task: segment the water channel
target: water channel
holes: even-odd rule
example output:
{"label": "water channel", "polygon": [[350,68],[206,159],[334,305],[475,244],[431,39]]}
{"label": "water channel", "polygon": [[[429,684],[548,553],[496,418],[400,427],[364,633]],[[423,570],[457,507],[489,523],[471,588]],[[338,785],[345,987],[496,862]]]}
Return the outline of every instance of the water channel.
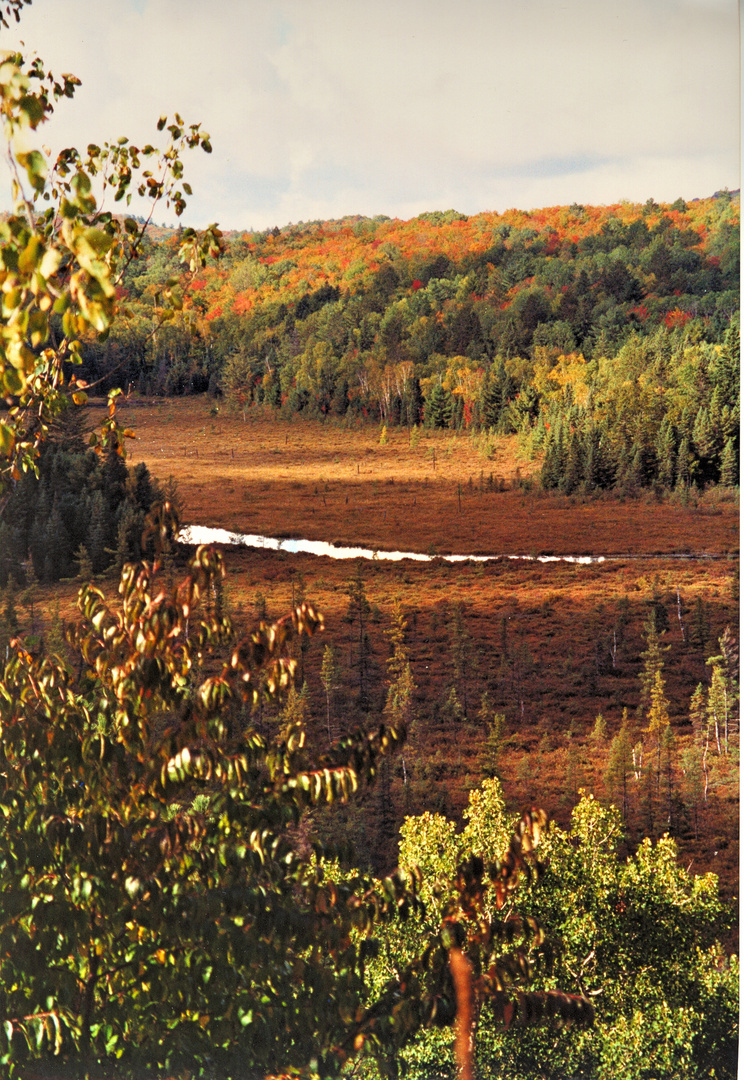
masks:
{"label": "water channel", "polygon": [[429,562],[439,559],[450,563],[495,561],[501,559],[545,563],[563,562],[584,565],[600,564],[609,561],[621,561],[645,559],[719,559],[727,556],[708,554],[619,554],[606,556],[580,555],[539,555],[517,554],[467,555],[460,554],[434,555],[412,552],[377,550],[360,547],[335,545],[327,542],[302,539],[273,538],[259,535],[238,533],[219,528],[191,525],[183,528],[179,537],[182,543],[191,545],[214,544],[240,546],[271,551],[280,551],[293,554],[302,553],[339,559],[371,559],[397,562],[403,560]]}

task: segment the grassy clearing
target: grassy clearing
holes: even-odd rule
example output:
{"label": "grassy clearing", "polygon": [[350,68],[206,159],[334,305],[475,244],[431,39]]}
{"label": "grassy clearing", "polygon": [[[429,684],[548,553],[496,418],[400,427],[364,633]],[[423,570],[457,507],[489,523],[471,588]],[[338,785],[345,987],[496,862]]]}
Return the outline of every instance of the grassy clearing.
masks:
{"label": "grassy clearing", "polygon": [[463,553],[584,554],[703,552],[717,553],[738,552],[738,508],[733,499],[711,494],[688,505],[648,498],[622,502],[615,497],[584,500],[523,491],[518,484],[533,477],[536,466],[519,458],[517,437],[497,439],[489,459],[478,451],[478,439],[446,432],[420,432],[413,441],[407,429],[389,429],[383,446],[377,427],[349,428],[310,421],[243,420],[238,416],[215,414],[206,399],[188,398],[128,404],[122,413],[138,437],[131,450],[132,461],[144,460],[157,477],[175,476],[184,499],[188,522],[240,531],[360,544],[374,548]]}

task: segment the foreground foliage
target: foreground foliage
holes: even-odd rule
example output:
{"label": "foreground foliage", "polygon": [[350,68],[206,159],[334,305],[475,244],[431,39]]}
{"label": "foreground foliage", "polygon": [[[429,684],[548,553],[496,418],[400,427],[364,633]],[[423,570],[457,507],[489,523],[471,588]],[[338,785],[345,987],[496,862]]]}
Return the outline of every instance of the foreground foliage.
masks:
{"label": "foreground foliage", "polygon": [[[504,1028],[488,1002],[483,1002],[477,1025],[477,1062],[482,1075],[499,1078],[581,1078],[736,1077],[737,1064],[739,966],[736,956],[726,956],[715,940],[727,930],[731,916],[719,899],[716,875],[692,876],[678,865],[675,844],[669,837],[644,841],[634,856],[621,858],[622,820],[615,807],[602,808],[591,796],[583,796],[573,813],[569,831],[552,823],[541,850],[547,870],[531,888],[520,892],[505,913],[492,905],[490,915],[516,927],[529,911],[539,911],[544,950],[552,942],[556,950],[552,966],[534,969],[534,986],[547,988],[561,984],[591,999],[597,1014],[593,1027],[552,1030]],[[406,819],[401,833],[400,866],[422,868],[421,896],[427,900],[426,915],[411,920],[403,930],[391,926],[371,973],[371,990],[418,949],[451,896],[453,869],[464,851],[472,850],[486,857],[501,847],[511,828],[497,780],[487,780],[471,796],[464,829],[457,833],[453,822],[432,813]],[[404,1054],[411,1078],[453,1077],[452,1032],[422,1032]]]}
{"label": "foreground foliage", "polygon": [[[509,1018],[517,1007],[525,1020],[556,1017],[565,1023],[591,1020],[591,1005],[581,997],[527,989],[533,966],[523,948],[501,955],[514,934],[482,920],[486,892],[502,907],[525,873],[538,873],[533,851],[543,825],[539,814],[526,816],[503,859],[470,857],[454,868],[451,904],[436,917],[426,943],[383,987],[373,1007],[365,1008],[364,960],[376,951],[370,935],[378,923],[422,909],[415,867],[376,883],[357,875],[339,884],[324,881],[323,867],[298,827],[306,807],[347,797],[376,775],[379,761],[404,736],[401,728],[383,728],[340,740],[320,759],[309,756],[302,719],[288,720],[274,735],[261,734],[251,712],[262,697],[274,698],[289,686],[295,665],[285,652],[294,636],[316,630],[323,620],[305,604],[271,627],[264,623],[240,641],[220,608],[221,558],[202,547],[179,585],[167,586],[154,563],[128,564],[122,572],[120,604],[113,606],[91,585],[80,592],[81,619],[67,634],[80,666],[77,678],[57,657],[31,656],[17,640],[0,682],[0,810],[5,824],[0,856],[0,1009],[6,1046],[1,1061],[11,1070],[36,1057],[154,1069],[197,1069],[206,1075],[241,1076],[292,1069],[332,1076],[350,1056],[369,1048],[391,1075],[397,1068],[394,1052],[424,1025],[454,1023],[463,994],[486,996]],[[523,934],[538,946],[542,936],[535,920],[524,921]],[[464,972],[461,991],[455,977],[458,960]]]}

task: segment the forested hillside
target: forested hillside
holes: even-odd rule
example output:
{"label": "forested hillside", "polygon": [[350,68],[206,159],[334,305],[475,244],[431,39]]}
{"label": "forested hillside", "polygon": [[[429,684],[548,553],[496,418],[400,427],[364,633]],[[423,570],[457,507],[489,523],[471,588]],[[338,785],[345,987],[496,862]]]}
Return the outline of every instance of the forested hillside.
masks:
{"label": "forested hillside", "polygon": [[[453,211],[423,214],[410,221],[362,218],[291,225],[283,229],[229,237],[225,256],[199,273],[183,299],[177,234],[150,238],[146,256],[132,263],[119,291],[125,314],[105,343],[87,343],[85,377],[101,386],[132,386],[147,394],[221,393],[240,410],[256,405],[317,416],[368,417],[389,425],[482,428],[521,433],[529,452],[544,455],[543,485],[561,489],[660,486],[737,482],[739,446],[739,194],[724,193],[689,203],[565,207],[464,216]],[[169,319],[154,324],[155,307],[170,303]]]}

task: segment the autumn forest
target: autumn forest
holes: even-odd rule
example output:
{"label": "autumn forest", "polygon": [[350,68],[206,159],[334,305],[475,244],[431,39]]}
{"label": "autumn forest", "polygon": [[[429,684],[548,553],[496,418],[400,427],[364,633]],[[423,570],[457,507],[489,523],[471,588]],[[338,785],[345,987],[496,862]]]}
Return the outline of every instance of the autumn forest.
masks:
{"label": "autumn forest", "polygon": [[[58,229],[51,215],[37,244],[20,216],[3,223],[6,294],[19,274],[47,274],[52,297],[59,266],[80,265],[91,296],[44,302],[39,340],[80,340],[58,349],[55,373],[70,398],[43,397],[43,438],[22,410],[9,411],[3,446],[10,462],[0,521],[0,643],[6,664],[0,696],[0,810],[7,825],[0,863],[1,1060],[23,1077],[99,1076],[309,1077],[518,1078],[731,1078],[736,1076],[739,704],[739,193],[725,190],[695,201],[420,215],[411,221],[359,217],[244,233],[212,231],[194,256],[195,233],[96,214],[82,181],[65,189],[65,257],[49,257]],[[371,556],[345,560],[229,542],[231,533],[359,546]],[[196,547],[178,530],[190,525],[225,529],[228,542]],[[121,273],[114,277],[104,257],[119,246]]]}

